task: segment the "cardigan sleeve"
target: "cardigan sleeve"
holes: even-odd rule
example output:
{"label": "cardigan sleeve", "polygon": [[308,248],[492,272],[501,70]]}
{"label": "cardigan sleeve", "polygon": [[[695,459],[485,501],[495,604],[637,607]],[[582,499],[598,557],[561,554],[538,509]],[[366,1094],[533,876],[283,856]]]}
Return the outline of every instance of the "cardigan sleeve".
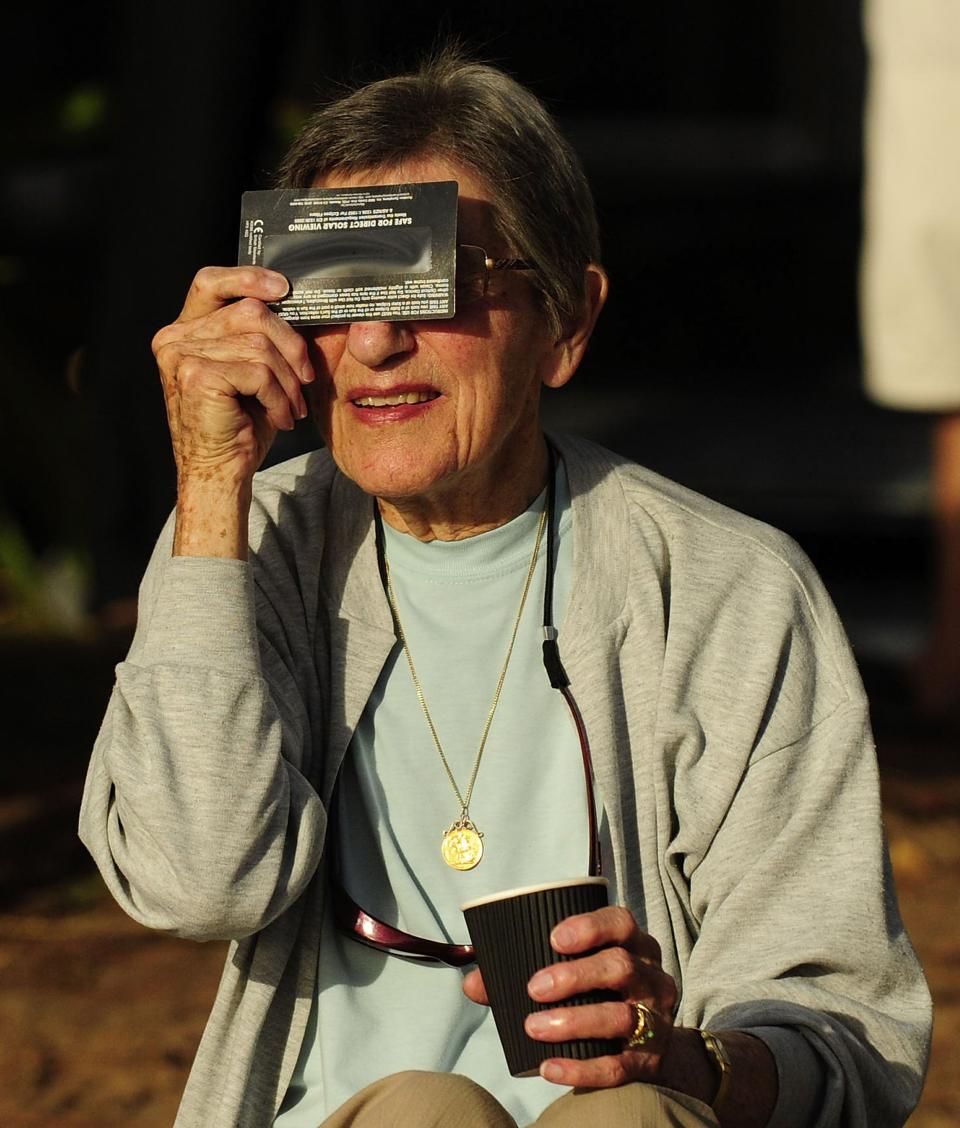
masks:
{"label": "cardigan sleeve", "polygon": [[255,600],[252,565],[241,561],[170,556],[170,528],[161,538],[141,585],[138,627],[129,655],[117,668],[114,690],[92,755],[81,809],[80,833],[112,894],[128,914],[147,926],[192,939],[239,938],[259,930],[285,910],[303,891],[320,861],[327,814],[309,778],[311,742],[309,715],[298,680],[285,657],[285,637],[291,628],[261,595]]}
{"label": "cardigan sleeve", "polygon": [[682,859],[697,936],[684,972],[681,1022],[755,1031],[773,1051],[780,1078],[781,1101],[771,1124],[810,1128],[893,1128],[903,1123],[917,1101],[926,1065],[931,1018],[930,994],[900,917],[883,830],[877,767],[866,700],[847,645],[830,608],[822,604],[819,632],[806,621],[785,630],[770,676],[766,706],[761,713],[749,686],[761,684],[760,661],[743,660],[739,668],[741,691],[725,709],[759,718],[749,755],[708,731],[700,764],[702,809],[713,808],[702,843]]}

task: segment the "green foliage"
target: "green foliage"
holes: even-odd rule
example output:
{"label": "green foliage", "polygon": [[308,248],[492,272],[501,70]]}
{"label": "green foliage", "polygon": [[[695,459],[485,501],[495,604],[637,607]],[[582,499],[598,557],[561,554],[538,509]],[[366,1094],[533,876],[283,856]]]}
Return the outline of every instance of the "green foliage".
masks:
{"label": "green foliage", "polygon": [[90,581],[90,565],[79,550],[65,549],[39,557],[34,552],[16,521],[0,509],[0,634],[32,634],[76,636],[86,633],[89,626],[85,610],[86,596]]}
{"label": "green foliage", "polygon": [[107,94],[105,88],[99,84],[88,83],[74,88],[67,93],[60,107],[59,120],[60,127],[66,134],[77,135],[87,134],[100,127],[105,123],[107,111]]}

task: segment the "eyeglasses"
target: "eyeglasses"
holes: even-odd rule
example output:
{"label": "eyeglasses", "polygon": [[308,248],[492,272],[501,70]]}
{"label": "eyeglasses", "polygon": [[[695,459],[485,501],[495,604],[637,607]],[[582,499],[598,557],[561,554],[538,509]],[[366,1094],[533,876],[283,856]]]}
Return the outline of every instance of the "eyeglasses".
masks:
{"label": "eyeglasses", "polygon": [[456,250],[456,301],[458,307],[483,299],[487,296],[491,276],[494,271],[508,270],[515,271],[527,271],[536,269],[535,264],[525,259],[511,258],[494,259],[488,256],[484,248],[474,245],[458,244]]}
{"label": "eyeglasses", "polygon": [[[330,892],[334,923],[339,931],[368,946],[394,956],[460,968],[476,961],[472,944],[458,945],[417,937],[379,920],[363,909],[349,896],[341,881],[337,855],[338,837],[337,817],[338,797],[335,793],[332,802],[332,821],[327,834],[331,856]],[[554,495],[556,458],[552,445],[548,443],[549,460],[547,505],[548,525],[546,540],[547,562],[543,617],[543,661],[551,686],[561,693],[569,709],[577,732],[584,773],[589,841],[588,850],[588,876],[601,876],[601,860],[593,780],[592,759],[585,724],[570,688],[569,680],[562,665],[557,645],[557,631],[553,624],[553,578],[555,574],[557,533]],[[377,520],[377,548],[382,580],[386,583],[381,526]]]}

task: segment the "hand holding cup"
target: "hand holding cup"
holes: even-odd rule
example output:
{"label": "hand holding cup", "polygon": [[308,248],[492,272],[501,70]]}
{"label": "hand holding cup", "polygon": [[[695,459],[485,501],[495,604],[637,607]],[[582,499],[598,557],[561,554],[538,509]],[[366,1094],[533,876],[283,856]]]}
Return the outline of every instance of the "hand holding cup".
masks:
{"label": "hand holding cup", "polygon": [[[546,943],[535,971],[521,982],[522,1000],[513,991],[513,1001],[501,1020],[503,972],[496,948],[491,952],[471,921],[470,905],[464,907],[481,968],[465,977],[464,992],[477,1003],[491,1002],[512,1073],[519,1075],[539,1074],[559,1084],[590,1088],[612,1087],[632,1081],[654,1081],[672,1033],[672,1014],[678,996],[675,981],[661,968],[658,942],[640,929],[629,910],[603,904],[606,900],[604,883],[601,903],[582,911],[567,912],[554,918],[544,934]],[[634,1050],[625,1045],[638,1029],[638,1003],[650,1013],[644,1023],[655,1033]],[[507,952],[518,943],[514,929],[500,924],[499,950]],[[506,1029],[515,1047],[511,1058]],[[516,1033],[518,1014],[522,1035]]]}

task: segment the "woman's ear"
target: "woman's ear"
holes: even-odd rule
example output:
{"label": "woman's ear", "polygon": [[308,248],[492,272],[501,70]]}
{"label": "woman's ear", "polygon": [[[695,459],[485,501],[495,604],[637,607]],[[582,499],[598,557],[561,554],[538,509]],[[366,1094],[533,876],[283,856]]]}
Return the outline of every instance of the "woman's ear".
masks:
{"label": "woman's ear", "polygon": [[599,263],[589,263],[585,270],[585,296],[580,310],[567,320],[561,336],[555,341],[549,354],[544,357],[541,374],[542,383],[549,388],[560,388],[572,378],[582,359],[598,317],[606,300],[609,286],[607,274]]}

